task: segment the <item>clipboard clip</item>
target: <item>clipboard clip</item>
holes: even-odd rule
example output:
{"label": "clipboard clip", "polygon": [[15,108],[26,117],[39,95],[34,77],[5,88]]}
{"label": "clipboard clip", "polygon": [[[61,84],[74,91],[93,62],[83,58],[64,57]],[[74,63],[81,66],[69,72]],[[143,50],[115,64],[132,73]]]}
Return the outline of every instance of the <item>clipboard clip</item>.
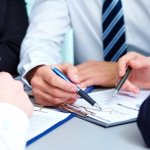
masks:
{"label": "clipboard clip", "polygon": [[93,115],[96,114],[86,109],[87,108],[82,106],[78,106],[67,104],[62,104],[58,106],[60,107],[58,108],[65,110],[70,111],[68,112],[74,113],[80,116],[85,117],[89,115]]}

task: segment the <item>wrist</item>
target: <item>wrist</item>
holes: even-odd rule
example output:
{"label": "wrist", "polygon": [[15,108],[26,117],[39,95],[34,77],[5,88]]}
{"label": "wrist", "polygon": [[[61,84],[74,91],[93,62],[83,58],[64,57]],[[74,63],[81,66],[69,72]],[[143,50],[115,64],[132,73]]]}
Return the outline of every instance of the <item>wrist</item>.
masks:
{"label": "wrist", "polygon": [[27,73],[25,77],[26,77],[26,78],[30,85],[31,83],[31,81],[34,76],[39,68],[44,65],[40,65],[38,66],[37,66],[33,68]]}

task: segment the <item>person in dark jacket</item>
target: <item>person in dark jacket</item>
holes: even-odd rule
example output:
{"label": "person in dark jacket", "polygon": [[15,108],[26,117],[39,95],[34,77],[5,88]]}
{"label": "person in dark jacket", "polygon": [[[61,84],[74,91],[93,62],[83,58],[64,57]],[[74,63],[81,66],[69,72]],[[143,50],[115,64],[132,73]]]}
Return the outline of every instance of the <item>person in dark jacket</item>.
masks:
{"label": "person in dark jacket", "polygon": [[19,57],[20,47],[22,40],[25,35],[28,24],[28,19],[25,4],[24,0],[0,0],[0,71],[4,71],[8,72],[12,75],[17,75],[17,66],[19,62]]}
{"label": "person in dark jacket", "polygon": [[137,121],[138,126],[140,130],[144,140],[147,146],[150,147],[150,95],[143,103],[140,109]]}
{"label": "person in dark jacket", "polygon": [[[128,79],[125,83],[122,88],[123,90],[127,90],[134,93],[138,93],[140,89],[140,88],[145,89],[150,89],[150,57],[147,57],[134,52],[129,52],[118,61],[118,75],[120,79],[125,73],[126,68],[129,66],[133,69],[132,70]],[[150,147],[150,95],[143,103],[140,108],[139,114],[137,120],[137,124],[145,142],[148,147]]]}

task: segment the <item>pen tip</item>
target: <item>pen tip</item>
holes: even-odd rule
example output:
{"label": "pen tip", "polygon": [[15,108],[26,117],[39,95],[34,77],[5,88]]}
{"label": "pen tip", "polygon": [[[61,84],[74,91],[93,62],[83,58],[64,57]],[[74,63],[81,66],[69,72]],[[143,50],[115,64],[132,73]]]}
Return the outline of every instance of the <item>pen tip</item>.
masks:
{"label": "pen tip", "polygon": [[101,111],[102,109],[97,102],[96,104],[95,102],[94,106],[100,109]]}
{"label": "pen tip", "polygon": [[115,90],[112,96],[113,97],[117,94],[117,90]]}

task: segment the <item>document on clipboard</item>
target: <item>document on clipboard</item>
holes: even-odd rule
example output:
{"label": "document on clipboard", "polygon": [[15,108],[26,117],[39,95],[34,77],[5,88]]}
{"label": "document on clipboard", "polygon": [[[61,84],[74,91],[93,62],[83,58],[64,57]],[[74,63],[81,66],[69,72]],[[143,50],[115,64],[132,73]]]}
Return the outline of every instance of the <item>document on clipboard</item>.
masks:
{"label": "document on clipboard", "polygon": [[66,104],[61,105],[60,108],[76,114],[77,114],[78,117],[101,126],[105,127],[109,127],[118,125],[132,122],[136,121],[138,113],[140,106],[142,103],[150,93],[150,91],[148,90],[141,90],[139,94],[138,95],[134,95],[128,92],[122,92],[118,93],[115,97],[112,97],[112,95],[114,91],[114,89],[110,89],[112,90],[108,90],[91,93],[89,95],[99,104],[102,109],[102,110],[93,107],[87,103],[84,99],[80,98],[73,104],[72,105]]}

